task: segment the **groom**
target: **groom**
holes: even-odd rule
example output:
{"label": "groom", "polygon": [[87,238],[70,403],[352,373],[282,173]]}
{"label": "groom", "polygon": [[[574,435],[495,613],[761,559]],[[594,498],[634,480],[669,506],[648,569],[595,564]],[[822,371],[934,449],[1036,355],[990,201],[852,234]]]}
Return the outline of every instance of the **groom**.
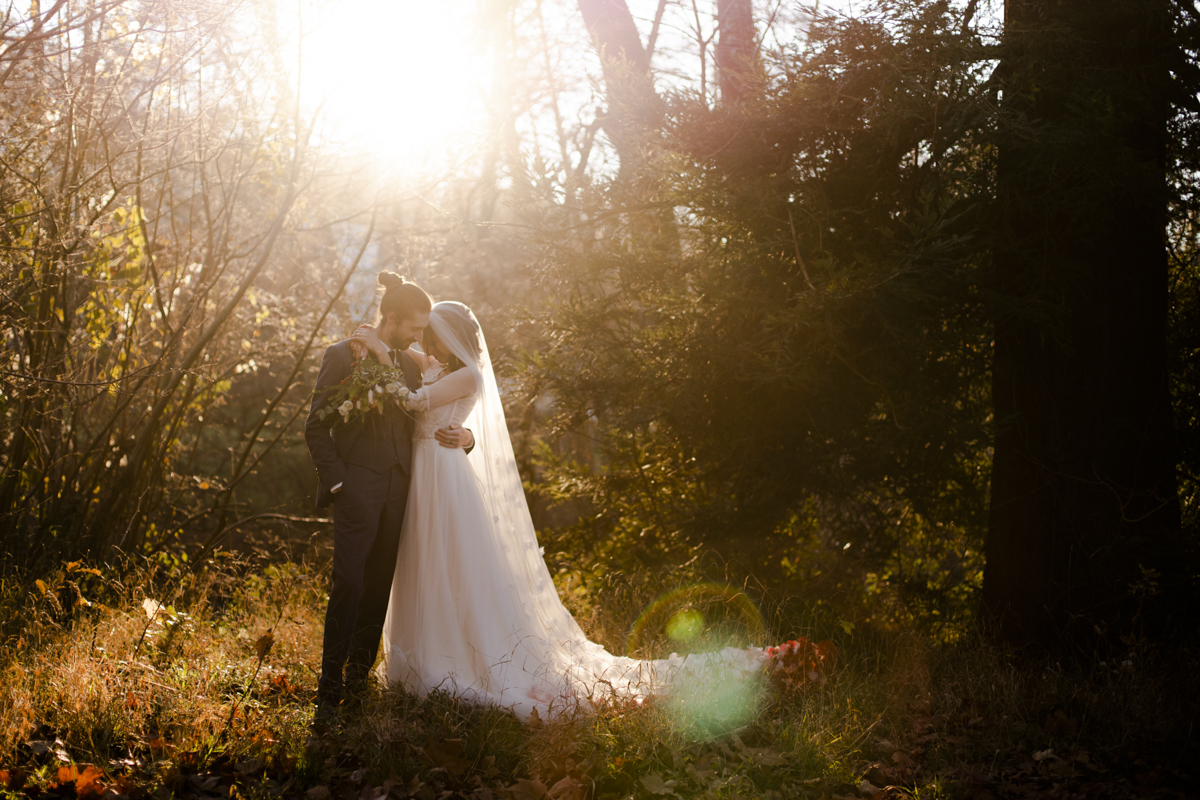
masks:
{"label": "groom", "polygon": [[[321,671],[318,686],[318,708],[326,712],[336,709],[346,693],[362,692],[377,654],[390,594],[409,486],[413,419],[399,410],[343,423],[339,414],[329,414],[322,420],[317,412],[327,404],[329,395],[353,370],[352,344],[356,342],[384,365],[400,367],[410,391],[421,387],[421,370],[405,351],[414,341],[419,343],[428,322],[433,300],[418,286],[390,272],[381,272],[378,280],[386,289],[380,304],[378,325],[374,331],[361,329],[350,339],[336,343],[325,350],[305,429],[305,440],[319,476],[317,508],[333,505],[334,533],[333,576],[325,622]],[[454,427],[437,431],[435,436],[442,446],[472,448],[471,431]]]}

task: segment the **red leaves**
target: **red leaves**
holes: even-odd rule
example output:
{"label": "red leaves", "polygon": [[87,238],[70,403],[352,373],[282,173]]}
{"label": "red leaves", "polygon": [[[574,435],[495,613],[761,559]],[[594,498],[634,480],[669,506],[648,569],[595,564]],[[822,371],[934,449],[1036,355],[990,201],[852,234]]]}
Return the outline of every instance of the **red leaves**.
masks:
{"label": "red leaves", "polygon": [[777,691],[804,690],[814,685],[825,685],[836,668],[838,648],[829,640],[813,643],[805,637],[766,649],[767,660],[765,669],[769,679]]}

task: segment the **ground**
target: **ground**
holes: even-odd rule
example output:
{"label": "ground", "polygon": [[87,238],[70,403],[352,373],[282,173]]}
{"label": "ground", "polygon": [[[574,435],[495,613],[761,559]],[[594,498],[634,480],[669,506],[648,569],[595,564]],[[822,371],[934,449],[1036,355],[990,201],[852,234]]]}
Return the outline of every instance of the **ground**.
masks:
{"label": "ground", "polygon": [[315,721],[312,705],[324,593],[321,568],[287,563],[255,568],[229,560],[201,570],[151,564],[113,576],[73,563],[31,585],[5,584],[0,743],[0,786],[7,797],[304,798],[308,800],[502,798],[506,800],[651,797],[708,798],[1132,798],[1193,796],[1200,753],[1192,728],[1197,705],[1187,656],[1165,657],[1134,641],[1120,660],[1065,664],[1021,659],[968,630],[953,641],[934,641],[914,627],[846,632],[826,680],[788,687],[765,679],[731,701],[729,692],[607,705],[554,718],[521,720],[501,709],[472,707],[440,693],[421,699],[398,688],[375,687],[331,720]]}

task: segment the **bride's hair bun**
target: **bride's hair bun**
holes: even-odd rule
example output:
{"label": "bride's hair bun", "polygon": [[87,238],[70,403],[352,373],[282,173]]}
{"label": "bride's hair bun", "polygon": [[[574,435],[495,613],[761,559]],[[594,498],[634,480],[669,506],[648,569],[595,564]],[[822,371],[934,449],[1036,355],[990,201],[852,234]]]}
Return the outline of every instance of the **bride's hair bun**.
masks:
{"label": "bride's hair bun", "polygon": [[432,306],[432,300],[428,294],[415,283],[404,279],[401,275],[388,271],[381,271],[377,277],[378,282],[386,288],[380,303],[379,310],[381,323],[390,314],[400,320],[413,318],[420,313],[428,313]]}

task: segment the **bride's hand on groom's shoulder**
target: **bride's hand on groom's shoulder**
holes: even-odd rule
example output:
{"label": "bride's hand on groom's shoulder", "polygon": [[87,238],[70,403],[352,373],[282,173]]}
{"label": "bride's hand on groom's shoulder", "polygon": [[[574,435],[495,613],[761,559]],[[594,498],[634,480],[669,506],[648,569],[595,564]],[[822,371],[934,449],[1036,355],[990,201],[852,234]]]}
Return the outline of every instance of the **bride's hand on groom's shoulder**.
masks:
{"label": "bride's hand on groom's shoulder", "polygon": [[373,326],[369,325],[360,325],[350,338],[351,348],[356,358],[361,359],[369,352],[382,364],[386,366],[392,366],[389,350],[378,337]]}

